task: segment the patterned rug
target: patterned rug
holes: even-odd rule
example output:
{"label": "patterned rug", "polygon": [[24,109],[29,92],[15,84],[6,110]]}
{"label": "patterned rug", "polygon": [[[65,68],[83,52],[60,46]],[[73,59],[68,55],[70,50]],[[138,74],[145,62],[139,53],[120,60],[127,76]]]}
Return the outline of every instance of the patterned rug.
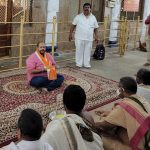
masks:
{"label": "patterned rug", "polygon": [[58,70],[58,72],[64,75],[65,79],[64,83],[63,83],[62,87],[50,92],[42,91],[42,92],[36,89],[29,86],[26,80],[25,70],[13,71],[0,74],[0,147],[10,142],[11,139],[15,140],[16,136],[16,123],[21,111],[26,108],[32,108],[40,112],[43,118],[45,126],[49,122],[48,114],[55,109],[63,109],[62,100],[62,95],[65,88],[70,84],[77,84],[83,87],[86,92],[87,96],[87,101],[86,110],[91,110],[114,101],[116,99],[116,95],[117,83],[114,81],[82,71],[79,69],[67,67]]}

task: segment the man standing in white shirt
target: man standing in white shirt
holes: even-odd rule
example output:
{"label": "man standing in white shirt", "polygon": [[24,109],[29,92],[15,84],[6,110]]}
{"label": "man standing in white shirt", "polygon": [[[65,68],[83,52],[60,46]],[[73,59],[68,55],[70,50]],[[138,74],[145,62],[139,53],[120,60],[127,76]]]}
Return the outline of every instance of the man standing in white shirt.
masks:
{"label": "man standing in white shirt", "polygon": [[85,3],[83,6],[83,13],[80,14],[75,17],[72,23],[72,25],[70,29],[69,40],[70,42],[72,39],[72,34],[75,28],[76,28],[75,34],[75,38],[76,54],[75,59],[76,57],[76,65],[77,67],[81,67],[83,66],[87,68],[89,68],[91,67],[90,62],[90,57],[92,48],[93,40],[93,34],[95,34],[95,41],[98,42],[98,26],[99,28],[97,21],[95,17],[91,12],[91,4],[89,3]]}

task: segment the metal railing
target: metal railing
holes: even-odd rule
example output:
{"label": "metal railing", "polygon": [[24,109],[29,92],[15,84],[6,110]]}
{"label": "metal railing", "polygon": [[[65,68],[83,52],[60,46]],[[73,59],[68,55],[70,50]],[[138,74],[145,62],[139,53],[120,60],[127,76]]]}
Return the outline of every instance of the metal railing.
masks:
{"label": "metal railing", "polygon": [[[23,52],[24,47],[34,46],[36,45],[35,43],[25,44],[24,43],[24,37],[27,36],[35,36],[33,35],[41,36],[41,35],[45,36],[46,34],[50,34],[52,35],[49,43],[47,44],[51,44],[52,50],[52,54],[54,57],[54,52],[55,44],[59,45],[60,44],[64,44],[70,41],[66,40],[58,41],[55,43],[55,40],[56,34],[60,36],[60,35],[67,34],[68,37],[69,31],[60,31],[56,32],[56,28],[58,24],[69,24],[72,22],[58,22],[56,21],[56,17],[53,17],[53,20],[50,22],[25,22],[24,20],[24,16],[22,16],[20,22],[8,22],[6,23],[16,24],[20,26],[20,30],[19,33],[15,33],[3,35],[0,35],[0,37],[5,36],[19,36],[19,44],[9,45],[5,46],[1,46],[0,49],[5,48],[15,48],[19,47],[19,54],[18,56],[8,57],[2,57],[0,58],[0,62],[7,60],[18,59],[19,63],[18,67],[16,67],[16,69],[20,69],[23,68],[23,59],[27,58],[30,55],[24,55]],[[112,30],[116,30],[118,33],[116,38],[117,38],[118,43],[115,45],[117,45],[116,49],[118,49],[118,53],[120,56],[124,55],[126,50],[129,49],[130,42],[128,40],[129,38],[134,37],[132,49],[136,49],[137,37],[139,41],[140,33],[139,31],[140,27],[139,25],[141,21],[139,17],[138,16],[138,20],[133,21],[127,20],[127,18],[126,17],[122,17],[121,20],[113,20],[113,22],[117,22],[119,23],[119,27],[115,29],[111,29]],[[106,47],[110,46],[107,44],[109,40],[109,36],[110,28],[109,27],[111,22],[109,18],[107,17],[105,17],[103,22],[99,22],[100,26],[99,30],[100,40],[103,41],[104,46]],[[52,32],[48,33],[42,32],[26,32],[24,31],[25,27],[25,25],[30,24],[28,23],[37,24],[35,25],[50,23],[48,24],[52,24],[53,28],[52,27]],[[137,25],[134,27],[130,27],[131,22],[132,23],[134,23]],[[131,34],[129,31],[134,29],[136,31],[135,32]],[[71,49],[71,48],[68,49],[71,51],[75,51],[75,48]],[[0,72],[5,71],[7,71],[8,69],[5,70],[1,70],[0,68]],[[11,69],[13,69],[11,68],[10,67],[9,70]],[[68,60],[67,58],[66,61]]]}

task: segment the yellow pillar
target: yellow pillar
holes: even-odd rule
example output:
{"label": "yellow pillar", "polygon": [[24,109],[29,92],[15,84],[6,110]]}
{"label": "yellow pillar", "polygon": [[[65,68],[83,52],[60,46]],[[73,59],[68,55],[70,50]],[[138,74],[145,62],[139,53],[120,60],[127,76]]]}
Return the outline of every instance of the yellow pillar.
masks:
{"label": "yellow pillar", "polygon": [[128,42],[128,21],[126,16],[125,21],[125,52],[127,50]]}
{"label": "yellow pillar", "polygon": [[136,47],[137,37],[139,24],[140,20],[140,16],[138,16],[138,18],[136,22],[135,37],[134,40],[134,50]]}
{"label": "yellow pillar", "polygon": [[52,38],[52,56],[54,56],[54,51],[55,41],[56,27],[56,17],[54,15],[53,20],[53,25]]}
{"label": "yellow pillar", "polygon": [[5,0],[5,24],[7,21],[8,7],[7,8],[8,5],[8,0]]}
{"label": "yellow pillar", "polygon": [[104,28],[103,37],[104,43],[103,41],[105,47],[106,43],[106,38],[107,30],[108,18],[106,16],[104,19]]}
{"label": "yellow pillar", "polygon": [[122,22],[123,20],[122,25],[122,43],[121,56],[124,55],[124,40],[125,34],[124,36],[125,32],[125,18],[123,16],[123,18]]}
{"label": "yellow pillar", "polygon": [[24,18],[25,17],[21,16],[20,27],[20,43],[19,56],[19,67],[21,70],[22,66],[22,58],[23,44],[23,30],[24,22]]}
{"label": "yellow pillar", "polygon": [[120,38],[119,42],[120,40],[119,45],[119,51],[120,57],[122,55],[123,47],[123,39],[124,25],[124,17],[122,16],[120,23],[120,37],[118,38]]}
{"label": "yellow pillar", "polygon": [[127,18],[126,16],[123,22],[123,38],[122,42],[123,42],[122,55],[124,55],[126,49],[127,41]]}

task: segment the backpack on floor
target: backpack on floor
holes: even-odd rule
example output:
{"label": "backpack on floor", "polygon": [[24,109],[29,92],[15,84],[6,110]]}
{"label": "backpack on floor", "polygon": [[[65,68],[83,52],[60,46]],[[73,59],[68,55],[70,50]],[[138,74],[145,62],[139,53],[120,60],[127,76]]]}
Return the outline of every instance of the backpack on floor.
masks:
{"label": "backpack on floor", "polygon": [[105,48],[103,44],[98,44],[95,49],[93,56],[94,59],[99,60],[103,60],[105,57]]}

